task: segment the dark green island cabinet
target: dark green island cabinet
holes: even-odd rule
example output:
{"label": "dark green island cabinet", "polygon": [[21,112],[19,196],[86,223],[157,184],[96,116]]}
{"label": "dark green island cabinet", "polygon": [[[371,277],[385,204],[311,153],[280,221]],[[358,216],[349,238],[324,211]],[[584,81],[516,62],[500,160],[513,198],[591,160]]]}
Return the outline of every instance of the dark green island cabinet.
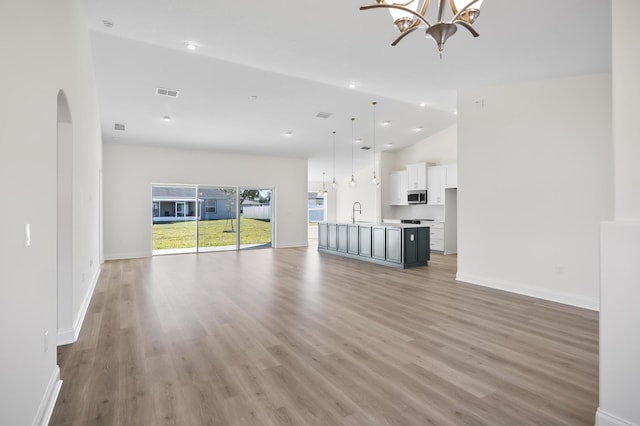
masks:
{"label": "dark green island cabinet", "polygon": [[318,227],[318,248],[319,252],[334,254],[361,260],[399,268],[406,268],[427,265],[430,256],[429,227],[421,225],[397,225],[337,223],[319,222]]}

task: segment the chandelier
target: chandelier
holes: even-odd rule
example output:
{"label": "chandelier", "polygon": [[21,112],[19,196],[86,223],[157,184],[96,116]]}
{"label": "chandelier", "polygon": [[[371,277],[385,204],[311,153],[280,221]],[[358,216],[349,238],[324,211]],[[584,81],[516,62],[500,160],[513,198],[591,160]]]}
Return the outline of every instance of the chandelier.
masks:
{"label": "chandelier", "polygon": [[449,5],[453,16],[450,21],[445,21],[445,4],[447,0],[437,0],[438,5],[435,23],[430,22],[427,18],[430,0],[416,0],[396,1],[376,0],[376,4],[362,5],[359,10],[365,10],[379,8],[387,8],[391,14],[395,24],[401,34],[391,43],[393,47],[406,36],[422,26],[426,26],[425,34],[436,42],[441,58],[445,43],[449,37],[456,33],[458,25],[464,26],[474,37],[480,36],[472,26],[479,15],[479,10],[483,0],[448,0]]}

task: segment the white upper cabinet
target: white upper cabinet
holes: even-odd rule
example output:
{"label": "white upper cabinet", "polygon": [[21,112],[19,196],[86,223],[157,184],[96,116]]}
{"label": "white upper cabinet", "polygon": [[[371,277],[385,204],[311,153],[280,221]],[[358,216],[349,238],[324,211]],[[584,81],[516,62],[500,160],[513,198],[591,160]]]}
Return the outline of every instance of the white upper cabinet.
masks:
{"label": "white upper cabinet", "polygon": [[426,163],[422,163],[410,164],[406,165],[407,173],[407,184],[408,190],[427,190],[427,176],[426,169],[427,171]]}
{"label": "white upper cabinet", "polygon": [[444,172],[444,167],[440,166],[427,167],[427,204],[444,204],[443,176]]}
{"label": "white upper cabinet", "polygon": [[394,171],[389,174],[389,180],[388,205],[407,205],[407,184],[408,172],[405,170],[401,171]]}
{"label": "white upper cabinet", "polygon": [[457,164],[452,164],[444,166],[444,188],[458,188],[457,175]]}

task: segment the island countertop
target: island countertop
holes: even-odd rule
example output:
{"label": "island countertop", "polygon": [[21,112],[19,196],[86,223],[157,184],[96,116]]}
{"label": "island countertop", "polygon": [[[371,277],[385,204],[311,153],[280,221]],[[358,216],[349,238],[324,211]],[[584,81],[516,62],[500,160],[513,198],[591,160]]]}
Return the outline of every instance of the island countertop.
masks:
{"label": "island countertop", "polygon": [[[325,222],[318,222],[318,224],[337,224],[344,225],[373,226],[378,227],[401,228],[416,228],[429,227],[428,223],[415,224],[403,223],[376,222],[358,221],[353,222],[349,221],[343,221],[329,222],[323,221]],[[437,223],[436,221],[431,223]]]}

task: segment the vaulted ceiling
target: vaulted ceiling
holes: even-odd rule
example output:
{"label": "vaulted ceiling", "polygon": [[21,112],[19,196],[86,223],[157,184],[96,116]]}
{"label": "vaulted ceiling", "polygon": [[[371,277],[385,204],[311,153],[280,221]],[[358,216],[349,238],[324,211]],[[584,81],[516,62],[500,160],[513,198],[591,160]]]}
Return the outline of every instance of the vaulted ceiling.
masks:
{"label": "vaulted ceiling", "polygon": [[[332,174],[332,131],[336,131],[336,172],[339,179],[351,173],[351,117],[355,117],[355,138],[363,140],[355,149],[355,169],[372,164],[372,152],[356,149],[373,144],[373,120],[372,101],[376,101],[376,149],[396,151],[456,123],[456,94],[458,89],[611,71],[611,1],[601,0],[542,0],[535,2],[504,0],[485,0],[475,27],[481,36],[474,39],[463,27],[448,42],[441,60],[434,43],[417,30],[394,47],[389,44],[398,35],[387,10],[359,11],[362,0],[216,2],[196,0],[85,0],[85,14],[90,28],[104,141],[195,148],[305,158],[309,160],[309,179],[320,180],[322,171]],[[156,95],[157,87],[180,90],[177,98]],[[114,123],[125,123],[125,131],[114,130]],[[196,44],[196,51],[186,50],[186,43]],[[331,114],[328,118],[316,117],[321,112]]]}

